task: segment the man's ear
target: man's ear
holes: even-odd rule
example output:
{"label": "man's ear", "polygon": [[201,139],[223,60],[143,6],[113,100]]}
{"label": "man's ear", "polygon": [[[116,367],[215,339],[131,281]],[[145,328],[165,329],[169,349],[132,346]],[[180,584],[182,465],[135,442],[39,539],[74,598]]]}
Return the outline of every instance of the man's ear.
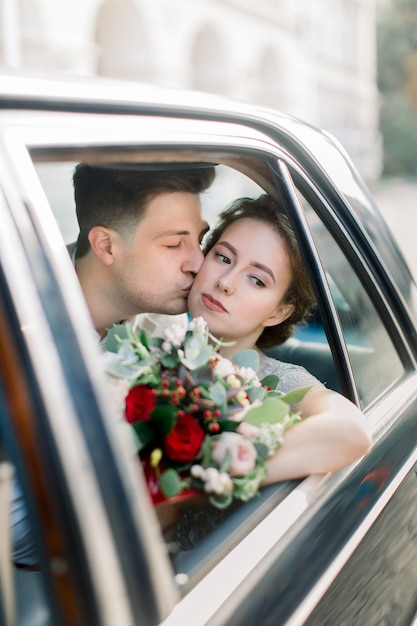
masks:
{"label": "man's ear", "polygon": [[113,246],[114,248],[114,230],[101,226],[94,226],[90,231],[88,235],[88,240],[93,251],[100,261],[106,265],[112,265],[114,261]]}
{"label": "man's ear", "polygon": [[265,327],[275,326],[283,322],[293,313],[294,309],[294,304],[280,304],[277,308],[274,313],[264,320],[263,325]]}

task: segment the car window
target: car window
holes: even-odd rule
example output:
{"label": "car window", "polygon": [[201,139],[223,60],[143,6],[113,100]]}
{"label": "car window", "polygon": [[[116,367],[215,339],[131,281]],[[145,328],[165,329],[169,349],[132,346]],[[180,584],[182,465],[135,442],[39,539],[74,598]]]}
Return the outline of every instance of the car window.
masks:
{"label": "car window", "polygon": [[342,328],[362,408],[366,408],[404,375],[404,366],[389,334],[369,295],[348,259],[310,204],[303,198],[303,206],[327,279],[329,287]]}
{"label": "car window", "polygon": [[[297,485],[295,481],[263,489],[260,497],[225,511],[209,511],[204,506],[190,515],[185,511],[175,531],[175,535],[167,540],[167,547],[176,582],[184,593],[190,589],[209,571],[227,555],[273,511],[281,504]],[[244,196],[257,197],[261,192],[276,193],[268,167],[265,160],[242,155],[237,158],[232,154],[218,156],[213,153],[210,160],[218,162],[216,181],[209,191],[203,194],[203,212],[211,226],[215,223],[218,212],[235,199]],[[72,187],[72,173],[77,162],[84,160],[82,149],[77,147],[75,160],[48,161],[44,158],[38,163],[34,157],[34,165],[44,192],[65,244],[75,241],[78,233]],[[339,269],[323,261],[340,315],[346,313],[346,329],[352,331],[352,343],[360,349],[367,351],[372,348],[377,338],[356,320],[368,310],[363,304],[361,309],[353,296],[357,289],[349,290],[353,277],[346,278],[346,261],[341,253]],[[298,330],[296,339],[305,345],[308,332],[314,334],[315,349],[310,363],[302,363],[331,388],[337,388],[334,365],[318,311],[308,324]],[[48,228],[49,212],[43,202],[38,202],[32,207],[40,225],[48,234],[53,231]],[[326,372],[318,367],[320,348],[326,350],[326,362],[331,365]],[[98,162],[111,163],[115,153],[102,149]],[[323,229],[319,219],[313,225],[314,213],[311,214],[311,227],[318,239]],[[129,152],[129,159],[135,160],[140,168],[141,154],[139,149],[137,153]],[[77,330],[80,334],[84,320],[80,311]],[[86,159],[94,163],[95,153],[88,152]],[[180,161],[182,155],[179,151],[170,153]],[[82,392],[82,382],[77,381],[78,386],[74,393]],[[317,246],[319,250],[328,243],[318,241]],[[57,267],[68,272],[70,264]],[[237,167],[221,164],[222,160],[227,163],[236,163]],[[291,521],[284,521],[283,528],[291,525]],[[385,344],[381,343],[377,350],[385,350]],[[372,390],[372,400],[380,392]],[[300,511],[309,505],[303,501]],[[287,361],[295,362],[289,354]]]}

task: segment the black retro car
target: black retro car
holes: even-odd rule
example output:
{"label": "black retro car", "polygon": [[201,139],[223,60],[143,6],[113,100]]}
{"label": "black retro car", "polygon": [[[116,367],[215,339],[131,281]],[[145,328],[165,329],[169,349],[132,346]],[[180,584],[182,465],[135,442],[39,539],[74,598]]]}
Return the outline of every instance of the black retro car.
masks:
{"label": "black retro car", "polygon": [[[1,443],[0,568],[0,624],[8,625],[132,626],[271,625],[364,626],[413,623],[417,610],[417,304],[415,283],[401,253],[366,188],[345,152],[329,135],[280,113],[210,96],[121,83],[76,81],[72,83],[3,75],[0,82],[0,439]],[[106,386],[97,368],[98,349],[89,332],[85,302],[65,246],[77,236],[71,178],[74,166],[79,162],[144,168],[150,164],[216,163],[217,179],[204,201],[209,222],[230,199],[263,191],[279,198],[288,211],[317,295],[317,314],[285,344],[270,353],[303,365],[323,381],[361,406],[372,433],[372,450],[351,467],[337,473],[267,487],[258,498],[233,510],[189,551],[169,555],[140,471],[109,414]],[[35,573],[12,562],[9,547],[9,488],[13,471],[23,489],[41,567]]]}

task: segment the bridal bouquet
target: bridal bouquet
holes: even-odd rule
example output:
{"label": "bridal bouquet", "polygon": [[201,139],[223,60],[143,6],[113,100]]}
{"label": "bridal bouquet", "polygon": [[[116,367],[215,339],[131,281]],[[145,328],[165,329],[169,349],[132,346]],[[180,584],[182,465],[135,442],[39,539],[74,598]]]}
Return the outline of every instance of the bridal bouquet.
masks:
{"label": "bridal bouquet", "polygon": [[103,358],[109,380],[117,390],[119,412],[131,425],[146,475],[151,496],[155,504],[192,490],[206,493],[211,503],[218,508],[226,508],[235,499],[246,501],[255,496],[266,473],[266,460],[282,444],[284,431],[300,420],[299,415],[291,412],[290,406],[300,401],[309,388],[300,388],[285,395],[276,390],[278,377],[270,376],[261,382],[256,374],[260,356],[253,350],[242,351],[231,361],[220,356],[217,350],[221,344],[210,336],[206,323],[202,318],[196,318],[189,322],[187,328],[174,324],[166,328],[163,337],[149,338],[143,331],[139,336],[129,323],[114,326],[107,336]]}

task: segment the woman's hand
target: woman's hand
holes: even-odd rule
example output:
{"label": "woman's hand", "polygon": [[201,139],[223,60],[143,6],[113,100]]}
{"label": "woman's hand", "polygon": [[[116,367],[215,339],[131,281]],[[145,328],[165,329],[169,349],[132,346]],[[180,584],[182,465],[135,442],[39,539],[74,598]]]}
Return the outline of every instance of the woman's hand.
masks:
{"label": "woman's hand", "polygon": [[344,468],[365,454],[369,449],[371,441],[370,436],[366,429],[366,418],[354,404],[338,393],[328,390],[312,389],[297,406],[296,410],[301,412],[303,420],[285,432],[283,446],[267,461],[268,471],[264,484],[306,477],[311,474],[322,474]]}

